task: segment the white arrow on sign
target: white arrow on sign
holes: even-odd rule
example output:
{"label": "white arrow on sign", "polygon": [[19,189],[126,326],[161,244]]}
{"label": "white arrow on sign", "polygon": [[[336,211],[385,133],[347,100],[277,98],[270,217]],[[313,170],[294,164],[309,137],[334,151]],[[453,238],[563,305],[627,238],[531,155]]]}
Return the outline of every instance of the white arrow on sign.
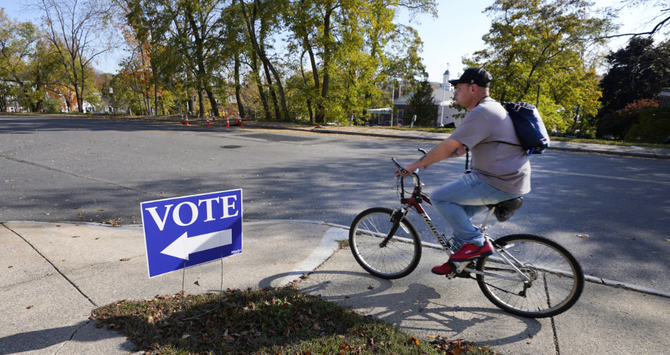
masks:
{"label": "white arrow on sign", "polygon": [[164,249],[161,253],[167,255],[185,260],[189,260],[189,255],[194,253],[216,248],[230,244],[232,244],[232,230],[230,229],[224,230],[191,237],[189,238],[186,232]]}

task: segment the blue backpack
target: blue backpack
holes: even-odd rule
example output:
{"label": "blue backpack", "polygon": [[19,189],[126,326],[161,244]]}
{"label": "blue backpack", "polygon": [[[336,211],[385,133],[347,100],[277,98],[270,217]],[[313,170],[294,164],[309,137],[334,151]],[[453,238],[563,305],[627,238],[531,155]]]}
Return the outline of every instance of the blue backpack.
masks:
{"label": "blue backpack", "polygon": [[504,142],[500,142],[522,147],[527,153],[527,155],[536,154],[542,154],[550,144],[550,138],[537,108],[531,104],[524,102],[510,102],[503,105],[510,116],[514,125],[515,131],[521,144],[520,145]]}
{"label": "blue backpack", "polygon": [[[508,102],[504,106],[512,120],[516,134],[520,142],[520,145],[502,141],[495,142],[517,146],[525,150],[527,155],[536,154],[542,154],[550,144],[550,139],[548,133],[537,108],[532,104],[524,102]],[[465,166],[466,174],[472,172],[469,168],[469,150],[466,146],[466,161]]]}

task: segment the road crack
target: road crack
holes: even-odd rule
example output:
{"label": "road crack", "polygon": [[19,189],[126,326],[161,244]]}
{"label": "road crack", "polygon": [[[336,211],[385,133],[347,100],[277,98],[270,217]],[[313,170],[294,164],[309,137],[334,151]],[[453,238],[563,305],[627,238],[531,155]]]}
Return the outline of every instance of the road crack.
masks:
{"label": "road crack", "polygon": [[122,188],[126,190],[137,192],[147,195],[152,196],[159,196],[159,195],[144,191],[133,188],[128,187],[111,182],[80,175],[43,165],[32,162],[10,157],[4,155],[0,155],[0,157],[13,161],[21,163],[30,165],[44,169],[53,171],[65,174],[79,178],[89,180],[106,184]]}

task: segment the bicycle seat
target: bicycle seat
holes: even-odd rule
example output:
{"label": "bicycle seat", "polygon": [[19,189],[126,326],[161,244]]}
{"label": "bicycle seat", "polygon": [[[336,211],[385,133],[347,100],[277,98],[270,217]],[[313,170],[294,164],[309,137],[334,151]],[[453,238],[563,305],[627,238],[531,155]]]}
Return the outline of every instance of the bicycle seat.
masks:
{"label": "bicycle seat", "polygon": [[523,201],[523,197],[520,197],[512,199],[503,201],[496,204],[487,205],[488,209],[495,208],[494,213],[499,222],[503,222],[511,218],[516,210],[518,210],[522,205]]}

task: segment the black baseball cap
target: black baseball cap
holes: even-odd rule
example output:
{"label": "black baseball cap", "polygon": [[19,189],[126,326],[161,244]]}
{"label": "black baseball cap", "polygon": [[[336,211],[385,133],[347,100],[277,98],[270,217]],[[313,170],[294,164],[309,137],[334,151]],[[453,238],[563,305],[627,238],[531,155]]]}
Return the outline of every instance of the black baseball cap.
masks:
{"label": "black baseball cap", "polygon": [[450,80],[449,83],[455,86],[462,83],[471,84],[475,84],[481,87],[489,87],[489,84],[492,79],[491,74],[486,70],[482,68],[478,67],[471,67],[466,69],[460,78],[456,80]]}

